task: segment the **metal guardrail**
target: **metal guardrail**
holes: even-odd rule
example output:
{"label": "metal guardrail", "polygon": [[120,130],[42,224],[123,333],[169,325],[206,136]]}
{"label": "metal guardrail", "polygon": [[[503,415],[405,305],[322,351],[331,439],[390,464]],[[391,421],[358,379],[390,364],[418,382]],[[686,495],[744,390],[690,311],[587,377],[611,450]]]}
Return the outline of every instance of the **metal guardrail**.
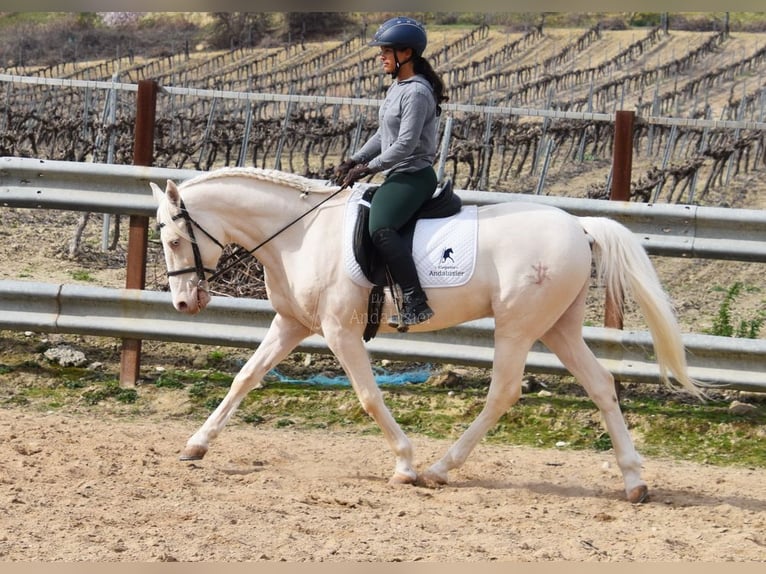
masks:
{"label": "metal guardrail", "polygon": [[724,208],[676,204],[655,204],[562,197],[462,190],[458,192],[464,202],[478,205],[511,201],[528,201],[542,203],[558,207],[576,216],[604,216],[618,221],[638,235],[644,248],[651,254],[678,257],[690,257],[759,262],[766,262],[766,210]]}
{"label": "metal guardrail", "polygon": [[[481,205],[511,201],[537,202],[555,206],[576,215],[605,216],[619,221],[638,235],[645,249],[650,253],[663,256],[708,258],[758,262],[766,262],[766,211],[669,204],[651,204],[481,191],[455,190],[465,203]],[[197,171],[150,167],[41,160],[25,158],[1,157],[0,162],[0,205],[11,207],[44,208],[119,214],[153,216],[157,209],[148,184],[152,181],[163,187],[167,178],[179,182],[203,173]]]}
{"label": "metal guardrail", "polygon": [[[167,294],[145,291],[94,288],[71,285],[32,284],[1,281],[0,286],[0,328],[88,334],[126,338],[146,338],[251,347],[261,341],[273,313],[268,302],[215,298],[205,313],[192,319],[174,312]],[[638,235],[648,252],[660,255],[766,262],[766,211],[679,205],[649,204],[518,194],[456,190],[465,203],[481,205],[509,201],[533,201],[556,206],[576,215],[605,216],[620,221]],[[150,180],[162,186],[167,178],[182,182],[201,173],[193,170],[97,164],[0,157],[0,206],[38,208],[153,216],[156,209],[148,184]],[[686,335],[684,341],[689,352],[692,376],[731,388],[766,391],[766,343],[762,340],[734,339],[701,335]],[[492,320],[467,323],[444,331],[402,337],[381,335],[367,347],[374,356],[395,356],[412,360],[433,360],[488,366],[492,359]],[[595,354],[622,380],[657,381],[658,370],[653,360],[648,333],[585,327],[585,337]],[[529,371],[567,373],[557,359],[538,343],[528,356]],[[326,351],[322,338],[312,337],[300,348]]]}
{"label": "metal guardrail", "polygon": [[[275,315],[269,301],[262,300],[214,297],[204,312],[194,317],[175,312],[168,292],[105,288],[79,285],[0,280],[0,329],[146,339],[251,348],[257,347]],[[494,320],[482,319],[439,331],[413,334],[380,334],[366,345],[372,357],[461,364],[490,367],[493,359]],[[682,340],[687,347],[691,376],[721,388],[766,392],[766,340],[737,339],[685,333]],[[622,381],[659,382],[659,371],[654,356],[649,332],[592,327],[584,327],[584,335],[587,343],[605,367]],[[560,361],[538,342],[527,356],[527,372],[569,374]],[[323,339],[317,335],[306,339],[296,350],[330,353]]]}

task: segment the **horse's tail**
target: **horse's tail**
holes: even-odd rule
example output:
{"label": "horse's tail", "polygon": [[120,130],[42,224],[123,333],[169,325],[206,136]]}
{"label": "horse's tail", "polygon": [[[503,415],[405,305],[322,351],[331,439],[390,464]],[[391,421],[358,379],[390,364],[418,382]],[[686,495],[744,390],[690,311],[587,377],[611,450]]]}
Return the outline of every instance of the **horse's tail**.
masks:
{"label": "horse's tail", "polygon": [[609,295],[616,308],[622,310],[623,295],[629,295],[636,301],[646,320],[652,337],[662,380],[671,387],[669,372],[683,388],[700,399],[704,396],[697,387],[702,385],[690,377],[680,330],[671,301],[661,285],[653,265],[642,245],[630,230],[616,221],[602,217],[579,217],[580,221],[586,232],[594,241],[593,250],[598,276],[608,290]]}

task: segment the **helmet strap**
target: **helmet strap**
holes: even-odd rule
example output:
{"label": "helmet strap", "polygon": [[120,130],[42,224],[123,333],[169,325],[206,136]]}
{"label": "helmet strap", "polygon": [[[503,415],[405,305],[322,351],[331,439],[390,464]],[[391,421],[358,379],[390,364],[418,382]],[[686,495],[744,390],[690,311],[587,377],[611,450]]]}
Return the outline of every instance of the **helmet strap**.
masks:
{"label": "helmet strap", "polygon": [[402,62],[399,61],[397,54],[397,50],[394,48],[394,54],[395,68],[391,75],[393,79],[397,79],[401,66],[410,62],[414,59],[414,51],[412,51],[410,58]]}
{"label": "helmet strap", "polygon": [[396,51],[394,51],[394,57],[395,65],[394,69],[391,73],[391,75],[392,79],[396,79],[398,75],[400,68],[401,65],[396,55]]}

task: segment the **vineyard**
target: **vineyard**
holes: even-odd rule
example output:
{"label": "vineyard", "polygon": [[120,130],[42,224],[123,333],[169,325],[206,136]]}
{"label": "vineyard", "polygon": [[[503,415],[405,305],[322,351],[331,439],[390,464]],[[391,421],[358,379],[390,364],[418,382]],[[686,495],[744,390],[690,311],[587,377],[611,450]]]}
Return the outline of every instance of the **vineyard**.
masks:
{"label": "vineyard", "polygon": [[[726,186],[733,177],[766,167],[766,148],[762,126],[766,109],[766,36],[757,33],[691,32],[663,28],[607,30],[598,25],[588,29],[550,29],[540,26],[518,33],[483,25],[472,28],[432,27],[427,55],[446,82],[450,98],[440,127],[449,134],[440,165],[459,188],[604,197],[609,190],[614,124],[600,116],[620,110],[636,111],[632,191],[635,200],[704,203],[710,189]],[[185,50],[150,60],[129,56],[104,61],[0,70],[0,155],[79,161],[132,163],[136,92],[123,88],[149,78],[168,89],[158,97],[155,142],[155,166],[203,169],[234,165],[275,167],[313,177],[326,177],[336,163],[368,138],[377,126],[377,105],[390,80],[382,74],[374,50],[367,46],[370,30],[334,41],[194,54]],[[700,119],[756,123],[756,129],[711,127]],[[660,116],[686,119],[681,126],[652,122]],[[544,117],[522,113],[524,109],[549,111]],[[240,97],[245,93],[271,94],[256,100]]]}

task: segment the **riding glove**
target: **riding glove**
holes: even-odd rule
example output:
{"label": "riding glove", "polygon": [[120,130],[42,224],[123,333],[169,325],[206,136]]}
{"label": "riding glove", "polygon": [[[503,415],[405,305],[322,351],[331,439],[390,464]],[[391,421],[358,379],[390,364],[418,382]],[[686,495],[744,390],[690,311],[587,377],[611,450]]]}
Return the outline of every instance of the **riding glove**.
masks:
{"label": "riding glove", "polygon": [[372,173],[374,173],[368,168],[367,164],[358,164],[351,168],[348,172],[343,182],[343,187],[349,186],[363,177]]}
{"label": "riding glove", "polygon": [[349,158],[345,160],[336,167],[334,172],[333,183],[340,185],[344,181],[349,171],[358,163],[354,160]]}

